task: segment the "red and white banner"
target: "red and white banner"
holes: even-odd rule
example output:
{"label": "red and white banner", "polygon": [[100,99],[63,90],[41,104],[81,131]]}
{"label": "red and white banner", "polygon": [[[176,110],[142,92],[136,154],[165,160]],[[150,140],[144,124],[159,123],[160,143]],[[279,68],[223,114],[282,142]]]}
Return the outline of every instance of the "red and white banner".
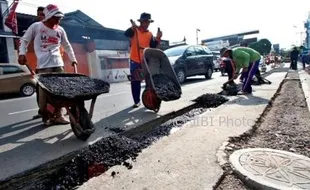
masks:
{"label": "red and white banner", "polygon": [[11,29],[13,33],[17,35],[18,33],[17,18],[16,13],[16,9],[19,2],[19,0],[14,0],[14,2],[13,2],[8,14],[6,15],[4,19],[5,19],[5,22],[4,22],[7,27]]}

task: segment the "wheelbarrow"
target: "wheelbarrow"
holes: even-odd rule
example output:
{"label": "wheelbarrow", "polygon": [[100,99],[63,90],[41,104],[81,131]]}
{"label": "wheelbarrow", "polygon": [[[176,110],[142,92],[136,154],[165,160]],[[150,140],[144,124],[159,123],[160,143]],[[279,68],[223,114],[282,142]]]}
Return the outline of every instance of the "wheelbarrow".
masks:
{"label": "wheelbarrow", "polygon": [[[145,82],[146,86],[142,94],[142,102],[146,108],[152,110],[156,113],[159,111],[162,101],[173,101],[178,99],[181,97],[182,91],[181,86],[167,56],[160,49],[150,48],[145,48],[143,54],[143,62],[144,60],[143,69],[145,78]],[[164,92],[159,92],[159,89],[155,87],[163,84],[156,84],[159,80],[155,80],[154,81],[155,77],[164,77],[174,84],[174,92],[168,91]],[[168,93],[174,93],[172,95]]]}
{"label": "wheelbarrow", "polygon": [[[70,124],[73,132],[77,138],[81,140],[86,141],[95,130],[95,126],[91,120],[93,115],[94,107],[97,97],[101,94],[105,93],[109,93],[110,89],[110,84],[102,80],[93,78],[82,74],[77,74],[77,69],[75,64],[74,66],[74,73],[57,73],[39,74],[35,75],[33,71],[27,66],[28,68],[35,77],[38,83],[40,89],[41,89],[46,93],[47,99],[47,109],[44,111],[42,111],[43,117],[47,117],[47,115],[53,115],[55,108],[60,108],[65,107],[69,116],[70,120]],[[85,107],[85,101],[91,100],[90,108],[88,113]],[[47,82],[51,80],[62,81],[56,85],[51,85],[54,83]],[[66,88],[62,88],[62,86],[66,86]]]}

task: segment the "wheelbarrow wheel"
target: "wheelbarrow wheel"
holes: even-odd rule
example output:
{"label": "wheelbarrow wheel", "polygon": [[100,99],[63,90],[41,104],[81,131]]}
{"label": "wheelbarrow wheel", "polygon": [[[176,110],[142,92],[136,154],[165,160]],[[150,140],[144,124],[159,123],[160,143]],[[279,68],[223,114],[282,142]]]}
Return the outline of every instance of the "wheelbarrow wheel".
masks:
{"label": "wheelbarrow wheel", "polygon": [[161,99],[158,98],[154,90],[149,88],[148,88],[144,90],[142,94],[142,100],[143,104],[147,109],[152,110],[156,113],[158,113],[158,112],[160,108],[161,103]]}
{"label": "wheelbarrow wheel", "polygon": [[75,120],[79,121],[75,123],[73,122],[71,116],[70,119],[71,127],[73,132],[77,138],[81,140],[86,141],[94,131],[95,129],[95,127],[89,116],[89,114],[85,108],[83,104],[83,106],[79,105],[81,106],[78,106],[79,110],[79,118],[77,115],[77,111],[76,107],[72,107],[70,108],[70,112],[75,116]]}

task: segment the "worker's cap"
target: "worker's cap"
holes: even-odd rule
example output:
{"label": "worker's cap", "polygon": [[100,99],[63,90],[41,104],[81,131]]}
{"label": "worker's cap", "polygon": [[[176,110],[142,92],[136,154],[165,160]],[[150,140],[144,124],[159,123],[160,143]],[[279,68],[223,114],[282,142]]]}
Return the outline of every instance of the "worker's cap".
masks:
{"label": "worker's cap", "polygon": [[152,23],[153,22],[155,21],[151,19],[151,14],[147,13],[146,14],[145,12],[141,14],[139,19],[137,20],[140,22],[144,21],[148,21]]}
{"label": "worker's cap", "polygon": [[231,51],[233,51],[229,48],[224,47],[224,48],[221,49],[220,52],[221,57],[223,57],[226,52]]}
{"label": "worker's cap", "polygon": [[50,4],[48,5],[47,5],[43,11],[45,16],[45,19],[42,21],[47,21],[49,19],[53,17],[63,18],[64,16],[64,15],[59,9],[56,5]]}

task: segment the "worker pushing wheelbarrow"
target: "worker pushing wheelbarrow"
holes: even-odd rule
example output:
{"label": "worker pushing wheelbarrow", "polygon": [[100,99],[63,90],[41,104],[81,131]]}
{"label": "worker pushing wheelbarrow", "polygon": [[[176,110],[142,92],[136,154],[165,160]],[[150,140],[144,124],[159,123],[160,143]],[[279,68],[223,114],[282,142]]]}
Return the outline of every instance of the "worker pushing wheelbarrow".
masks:
{"label": "worker pushing wheelbarrow", "polygon": [[[91,120],[93,115],[94,107],[97,97],[101,94],[105,93],[109,93],[110,87],[109,83],[106,82],[99,79],[92,78],[82,74],[78,74],[77,71],[76,65],[74,65],[74,73],[49,73],[39,74],[35,75],[35,74],[27,64],[28,68],[37,81],[39,86],[40,93],[45,93],[46,97],[45,101],[45,107],[40,107],[42,112],[42,116],[43,120],[52,118],[55,114],[55,110],[60,108],[65,107],[69,116],[71,126],[72,130],[78,139],[87,140],[94,131],[95,127]],[[90,108],[88,113],[85,107],[85,100],[91,100]]]}
{"label": "worker pushing wheelbarrow", "polygon": [[181,86],[172,67],[168,58],[164,53],[164,52],[159,49],[150,48],[146,48],[143,53],[144,67],[145,82],[146,86],[142,94],[142,101],[145,107],[156,112],[158,112],[160,108],[162,101],[173,101],[178,99],[181,97],[182,91]]}
{"label": "worker pushing wheelbarrow", "polygon": [[[145,107],[158,113],[162,99],[163,101],[169,101],[178,99],[181,95],[181,87],[177,80],[174,72],[166,55],[160,50],[155,48],[159,48],[162,33],[159,27],[155,39],[152,34],[148,29],[150,23],[155,22],[151,19],[151,15],[147,13],[142,13],[139,20],[140,24],[138,27],[133,20],[130,20],[132,26],[126,30],[125,35],[131,39],[130,62],[130,70],[131,72],[127,79],[131,81],[132,94],[134,101],[134,107],[139,107],[140,101],[141,82],[145,79],[146,87],[142,96],[142,101]],[[174,95],[168,95],[171,93],[171,89],[174,89]]]}

